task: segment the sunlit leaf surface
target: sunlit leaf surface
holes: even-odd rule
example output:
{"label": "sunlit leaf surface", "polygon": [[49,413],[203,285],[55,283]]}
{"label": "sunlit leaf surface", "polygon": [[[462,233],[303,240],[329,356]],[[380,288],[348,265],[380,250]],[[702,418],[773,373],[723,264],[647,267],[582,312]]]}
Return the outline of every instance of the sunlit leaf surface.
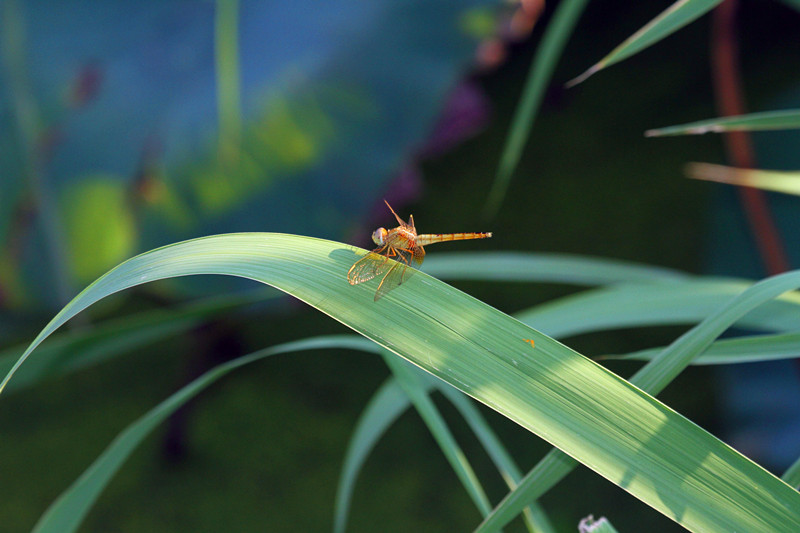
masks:
{"label": "sunlit leaf surface", "polygon": [[[512,419],[690,530],[800,530],[800,495],[789,486],[636,387],[574,351],[497,310],[425,274],[416,275],[376,304],[373,300],[374,288],[367,284],[351,287],[344,277],[349,267],[364,251],[330,241],[280,234],[232,234],[203,238],[164,247],[129,260],[95,282],[66,306],[32,343],[24,358],[50,333],[81,310],[109,294],[153,280],[176,276],[220,274],[244,277],[277,287],[323,312]],[[535,349],[525,339],[535,339]]]}
{"label": "sunlit leaf surface", "polygon": [[705,163],[692,163],[687,166],[686,173],[690,178],[739,186],[753,187],[765,190],[795,195],[800,195],[800,172],[773,171],[737,168]]}

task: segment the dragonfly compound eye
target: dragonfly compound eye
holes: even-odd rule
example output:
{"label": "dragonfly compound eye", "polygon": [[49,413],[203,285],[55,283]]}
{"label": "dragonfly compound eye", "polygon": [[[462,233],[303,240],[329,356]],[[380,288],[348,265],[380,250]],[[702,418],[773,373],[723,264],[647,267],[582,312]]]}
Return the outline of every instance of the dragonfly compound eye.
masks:
{"label": "dragonfly compound eye", "polygon": [[381,246],[386,243],[386,237],[388,233],[386,229],[381,227],[374,231],[372,235],[372,239],[375,244]]}

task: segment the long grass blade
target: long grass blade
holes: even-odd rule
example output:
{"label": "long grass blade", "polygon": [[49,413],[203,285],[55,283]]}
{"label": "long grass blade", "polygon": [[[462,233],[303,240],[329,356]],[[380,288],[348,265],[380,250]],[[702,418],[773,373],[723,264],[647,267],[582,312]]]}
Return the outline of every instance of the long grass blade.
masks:
{"label": "long grass blade", "polygon": [[[8,392],[34,385],[45,379],[66,374],[129,352],[192,327],[203,319],[281,294],[277,291],[265,290],[205,299],[177,309],[148,311],[144,313],[94,324],[90,327],[63,333],[57,333],[38,349],[36,358],[21,368],[6,390]],[[688,274],[665,268],[611,259],[552,253],[488,252],[481,254],[443,252],[425,262],[425,270],[437,277],[447,279],[471,279],[489,281],[546,282],[585,285],[602,285],[633,281],[674,280],[688,279]],[[7,373],[27,347],[23,345],[0,350],[0,376]]]}
{"label": "long grass blade", "polygon": [[607,258],[552,253],[494,252],[479,253],[463,252],[436,253],[424,262],[424,270],[433,276],[450,280],[465,279],[491,281],[540,282],[585,285],[590,286],[636,282],[677,281],[690,279],[690,275],[673,269]]}
{"label": "long grass blade", "polygon": [[370,349],[373,344],[365,339],[349,335],[312,338],[264,349],[218,365],[176,392],[123,430],[115,439],[81,476],[53,502],[37,523],[33,531],[37,533],[68,533],[76,530],[92,506],[109,482],[140,443],[161,423],[183,405],[216,381],[235,369],[277,354],[328,348]]}
{"label": "long grass blade", "polygon": [[558,5],[537,49],[523,91],[522,98],[513,115],[512,122],[501,156],[499,165],[484,210],[484,217],[489,219],[494,217],[507,192],[509,182],[519,162],[537,112],[545,95],[558,59],[566,43],[586,5],[587,0],[562,0]]}
{"label": "long grass blade", "polygon": [[494,508],[492,512],[476,529],[474,533],[488,533],[496,531],[503,527],[518,516],[526,506],[540,498],[575,468],[579,463],[558,449],[553,449],[531,470],[526,474],[515,489],[509,492],[503,500]]}
{"label": "long grass blade", "polygon": [[[325,313],[520,424],[685,527],[696,530],[800,530],[800,494],[774,476],[628,382],[545,335],[421,272],[374,304],[374,288],[368,284],[351,287],[344,277],[349,268],[365,251],[329,241],[282,234],[231,234],[192,240],[154,250],[123,263],[85,289],[46,326],[4,380],[2,387],[41,341],[75,314],[107,295],[152,280],[186,275],[223,274],[249,278],[277,287]],[[674,373],[675,361],[656,358],[658,372],[641,380],[657,384]],[[696,337],[682,336],[675,344],[680,364],[688,348],[703,347]],[[773,291],[776,277],[753,286],[745,295],[767,284]],[[536,339],[534,349],[525,339]]]}
{"label": "long grass blade", "polygon": [[[546,303],[515,315],[517,319],[552,337],[561,338],[603,330],[658,325],[673,325],[696,324],[753,284],[738,280],[701,278],[688,280],[682,283],[654,284],[631,283],[589,290]],[[800,293],[791,292],[765,304],[740,319],[737,325],[743,328],[768,332],[788,332],[797,330],[797,317],[800,312]]]}
{"label": "long grass blade", "polygon": [[[391,425],[410,405],[410,400],[395,378],[388,378],[372,397],[363,411],[351,436],[345,456],[337,488],[333,529],[334,533],[344,533],[346,527],[348,514],[357,476],[369,453],[375,446],[380,438]],[[380,348],[375,343],[375,352],[379,354]]]}
{"label": "long grass blade", "polygon": [[[631,378],[631,383],[640,386],[643,390],[657,394],[716,339],[719,335],[745,315],[782,294],[800,288],[800,271],[793,271],[775,276],[761,281],[748,288],[699,324],[681,336],[646,365]],[[518,488],[508,495],[492,512],[476,531],[493,531],[502,527],[511,519],[520,513],[525,503],[537,499],[575,467],[578,463],[560,450],[553,450],[523,479]],[[757,496],[752,494],[745,505],[744,512],[751,512]],[[792,531],[793,526],[785,524],[775,524],[776,531]],[[721,529],[718,524],[708,524],[708,529]]]}
{"label": "long grass blade", "polygon": [[635,33],[598,62],[582,74],[569,82],[567,86],[573,86],[584,81],[593,74],[625,59],[639,52],[664,38],[703,15],[721,3],[723,0],[678,0],[668,8]]}
{"label": "long grass blade", "polygon": [[407,361],[390,352],[385,352],[384,358],[398,382],[408,396],[433,436],[450,465],[483,517],[489,513],[491,506],[485,492],[467,458],[456,441],[443,418],[429,396],[424,381],[418,377],[416,368]]}
{"label": "long grass blade", "polygon": [[718,133],[733,131],[757,131],[795,129],[800,128],[800,110],[782,110],[778,111],[763,112],[718,118],[699,121],[667,127],[647,130],[644,135],[648,137],[704,134],[709,132]]}
{"label": "long grass blade", "polygon": [[782,477],[785,482],[796,489],[800,490],[800,458],[798,458],[786,471]]}
{"label": "long grass blade", "polygon": [[[348,446],[337,491],[334,520],[334,533],[341,533],[345,531],[350,504],[357,476],[368,455],[388,428],[412,403],[395,378],[388,378],[373,396],[359,419]],[[510,489],[514,488],[522,476],[509,454],[475,407],[463,393],[441,381],[431,378],[426,374],[418,373],[424,392],[429,393],[434,387],[438,388],[459,411],[479,439],[506,481]],[[529,530],[544,533],[553,533],[552,526],[542,509],[535,503],[525,509],[524,517]],[[376,354],[380,349],[374,344]]]}
{"label": "long grass blade", "polygon": [[752,187],[765,190],[800,196],[800,171],[771,171],[730,167],[722,165],[703,163],[689,163],[686,168],[686,173],[688,177],[695,179],[715,182],[738,186]]}
{"label": "long grass blade", "polygon": [[[522,478],[522,474],[510,454],[470,399],[458,390],[442,382],[434,383],[443,394],[458,410],[491,458],[510,490],[516,489]],[[549,518],[537,502],[532,502],[524,509],[523,518],[529,531],[540,533],[555,533],[555,530]]]}
{"label": "long grass blade", "polygon": [[[691,362],[695,365],[707,365],[730,364],[758,362],[796,358],[800,356],[800,332],[786,334],[770,335],[759,335],[720,340],[715,342],[699,356]],[[650,360],[663,351],[665,347],[637,351],[628,354],[603,356],[597,359],[645,360]]]}
{"label": "long grass blade", "polygon": [[218,151],[220,164],[224,166],[236,162],[235,158],[239,157],[242,129],[239,53],[239,0],[216,0],[215,5],[214,40],[217,94],[217,109],[219,120],[219,130]]}

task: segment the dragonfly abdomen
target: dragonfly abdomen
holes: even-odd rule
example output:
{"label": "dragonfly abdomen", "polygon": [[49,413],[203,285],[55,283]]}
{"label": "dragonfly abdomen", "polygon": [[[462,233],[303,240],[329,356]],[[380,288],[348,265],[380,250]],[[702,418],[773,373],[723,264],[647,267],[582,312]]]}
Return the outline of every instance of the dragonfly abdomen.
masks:
{"label": "dragonfly abdomen", "polygon": [[417,243],[423,246],[429,244],[446,241],[465,240],[490,238],[493,234],[490,232],[468,232],[464,233],[436,234],[423,234],[417,236]]}

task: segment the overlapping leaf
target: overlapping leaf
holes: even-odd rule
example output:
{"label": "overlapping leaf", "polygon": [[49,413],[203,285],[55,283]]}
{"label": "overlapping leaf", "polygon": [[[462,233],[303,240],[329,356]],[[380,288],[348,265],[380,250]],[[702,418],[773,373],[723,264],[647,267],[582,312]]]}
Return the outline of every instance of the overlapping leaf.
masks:
{"label": "overlapping leaf", "polygon": [[[161,248],[127,261],[91,285],[63,310],[33,342],[25,357],[50,333],[81,310],[105,296],[131,286],[166,277],[206,274],[225,274],[258,280],[286,291],[502,413],[690,529],[753,530],[794,530],[800,528],[800,495],[790,487],[648,395],[575,352],[502,313],[426,275],[418,275],[377,303],[372,302],[373,287],[349,287],[343,275],[358,256],[352,248],[328,241],[280,234],[232,234],[193,240]],[[523,340],[528,337],[536,340],[536,348]]]}

